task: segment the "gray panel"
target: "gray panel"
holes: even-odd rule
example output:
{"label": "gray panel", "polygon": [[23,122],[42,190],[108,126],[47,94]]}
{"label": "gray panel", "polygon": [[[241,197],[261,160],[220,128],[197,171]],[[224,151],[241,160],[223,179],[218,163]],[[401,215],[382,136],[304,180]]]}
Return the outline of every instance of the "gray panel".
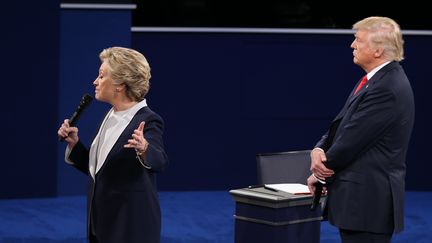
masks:
{"label": "gray panel", "polygon": [[258,183],[261,184],[288,183],[296,183],[307,184],[307,178],[311,175],[310,168],[310,150],[301,150],[303,151],[298,151],[275,153],[257,154],[256,158],[257,162]]}

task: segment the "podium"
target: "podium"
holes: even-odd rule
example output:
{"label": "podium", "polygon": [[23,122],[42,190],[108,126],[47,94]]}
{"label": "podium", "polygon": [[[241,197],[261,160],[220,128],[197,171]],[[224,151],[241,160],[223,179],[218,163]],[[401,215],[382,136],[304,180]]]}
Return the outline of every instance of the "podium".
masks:
{"label": "podium", "polygon": [[229,190],[236,203],[235,217],[235,243],[320,243],[320,221],[323,220],[321,206],[314,211],[309,210],[313,199],[311,195],[296,195],[279,191],[271,191],[261,186],[256,188],[246,188]]}

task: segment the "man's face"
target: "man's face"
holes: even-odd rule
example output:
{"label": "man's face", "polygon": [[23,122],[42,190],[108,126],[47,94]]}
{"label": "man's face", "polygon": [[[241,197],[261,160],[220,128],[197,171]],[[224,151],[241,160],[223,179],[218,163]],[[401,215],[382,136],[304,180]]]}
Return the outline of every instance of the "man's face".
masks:
{"label": "man's face", "polygon": [[374,61],[374,51],[370,46],[369,36],[369,32],[365,30],[360,29],[355,33],[355,38],[351,45],[351,47],[353,50],[353,62],[358,65],[365,69],[368,65]]}

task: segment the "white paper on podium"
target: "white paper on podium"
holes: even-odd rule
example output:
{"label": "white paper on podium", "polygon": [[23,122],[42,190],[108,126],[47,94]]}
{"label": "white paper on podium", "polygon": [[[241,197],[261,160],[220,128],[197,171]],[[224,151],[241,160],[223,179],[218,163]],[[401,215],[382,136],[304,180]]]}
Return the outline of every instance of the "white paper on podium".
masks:
{"label": "white paper on podium", "polygon": [[303,184],[297,183],[284,183],[280,184],[265,184],[264,186],[267,188],[273,189],[274,190],[281,191],[293,194],[300,195],[304,195],[311,194],[311,193],[308,188],[308,186]]}

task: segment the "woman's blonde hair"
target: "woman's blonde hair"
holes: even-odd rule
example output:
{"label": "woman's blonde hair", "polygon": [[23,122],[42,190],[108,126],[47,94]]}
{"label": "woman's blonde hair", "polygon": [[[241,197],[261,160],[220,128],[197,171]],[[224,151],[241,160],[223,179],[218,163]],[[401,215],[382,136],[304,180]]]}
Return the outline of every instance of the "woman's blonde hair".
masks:
{"label": "woman's blonde hair", "polygon": [[102,51],[99,56],[102,62],[106,61],[108,65],[108,69],[113,80],[113,84],[125,84],[126,88],[126,95],[134,101],[142,101],[148,92],[150,87],[150,83],[149,81],[151,77],[150,68],[149,64],[143,54],[133,49],[121,47],[110,47]]}
{"label": "woman's blonde hair", "polygon": [[362,29],[366,30],[370,33],[369,38],[370,44],[374,47],[380,47],[384,49],[384,56],[387,60],[391,60],[400,61],[404,59],[404,51],[403,46],[404,42],[401,31],[399,26],[393,19],[386,17],[382,17],[372,16],[359,21],[353,25],[353,29],[356,30]]}

